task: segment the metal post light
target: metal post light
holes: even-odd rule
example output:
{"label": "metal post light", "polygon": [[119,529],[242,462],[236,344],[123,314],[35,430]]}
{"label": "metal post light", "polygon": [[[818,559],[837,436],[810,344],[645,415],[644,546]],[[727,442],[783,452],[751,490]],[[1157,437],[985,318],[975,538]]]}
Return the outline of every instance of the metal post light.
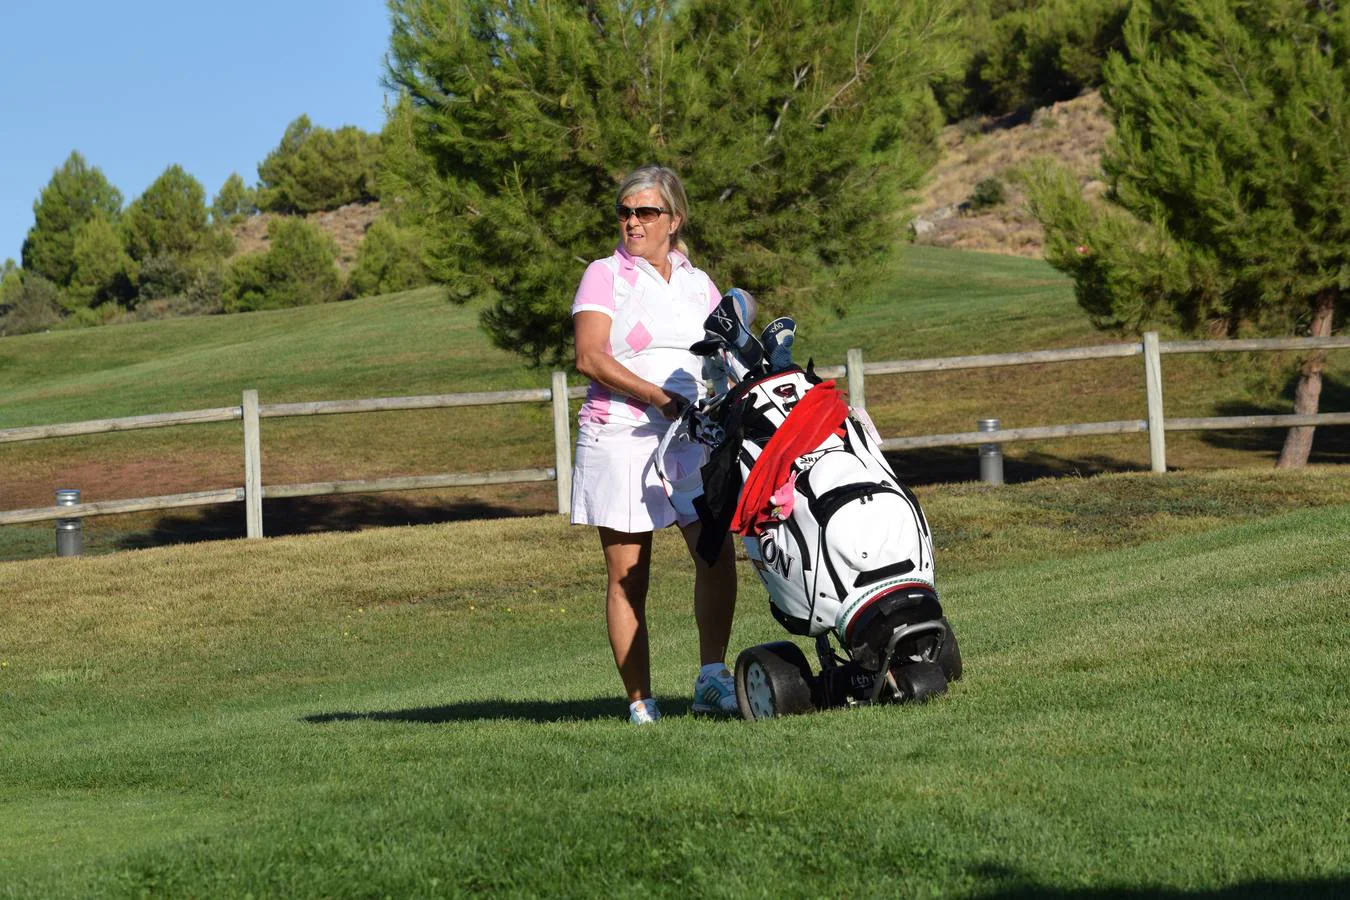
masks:
{"label": "metal post light", "polygon": [[[56,521],[56,541],[58,557],[81,556],[83,540],[82,518],[63,518]],[[56,506],[75,506],[80,504],[80,489],[60,489],[55,491]]]}
{"label": "metal post light", "polygon": [[[1001,444],[996,443],[980,444],[979,456],[980,480],[984,483],[994,485],[1004,485],[1003,457]],[[978,419],[978,432],[996,432],[1000,430],[1001,420],[997,418]]]}

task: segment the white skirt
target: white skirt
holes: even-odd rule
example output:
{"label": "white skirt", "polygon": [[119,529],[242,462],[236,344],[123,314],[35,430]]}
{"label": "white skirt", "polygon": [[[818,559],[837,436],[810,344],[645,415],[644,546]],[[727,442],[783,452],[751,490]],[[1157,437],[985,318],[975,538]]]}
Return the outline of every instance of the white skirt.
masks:
{"label": "white skirt", "polygon": [[[572,478],[571,523],[605,527],[625,533],[648,532],[674,524],[689,525],[697,516],[681,515],[671,503],[656,471],[655,455],[668,423],[637,427],[621,423],[599,424],[588,422],[580,426]],[[667,476],[675,481],[696,471],[705,463],[706,449],[700,445],[678,440],[668,451],[664,462]]]}

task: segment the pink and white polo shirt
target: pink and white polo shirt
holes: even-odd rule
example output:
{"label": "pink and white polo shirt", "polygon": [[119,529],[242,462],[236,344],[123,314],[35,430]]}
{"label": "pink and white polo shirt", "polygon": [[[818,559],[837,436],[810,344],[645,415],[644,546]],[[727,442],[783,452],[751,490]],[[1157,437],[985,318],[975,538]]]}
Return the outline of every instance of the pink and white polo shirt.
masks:
{"label": "pink and white polo shirt", "polygon": [[[703,322],[721,297],[713,281],[677,250],[669,253],[673,273],[667,283],[646,259],[630,256],[621,244],[612,256],[592,262],[585,271],[570,312],[597,311],[612,318],[608,353],[636,375],[692,400],[704,395],[703,361],[687,348],[704,337]],[[625,396],[615,396],[603,386],[593,381],[579,415],[579,423],[627,423],[636,425],[664,421],[660,411]]]}

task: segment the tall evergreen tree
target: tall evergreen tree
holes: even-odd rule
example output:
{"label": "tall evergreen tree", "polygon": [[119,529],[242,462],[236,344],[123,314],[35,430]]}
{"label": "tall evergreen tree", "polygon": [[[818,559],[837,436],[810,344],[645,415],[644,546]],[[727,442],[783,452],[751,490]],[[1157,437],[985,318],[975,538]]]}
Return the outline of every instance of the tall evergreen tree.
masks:
{"label": "tall evergreen tree", "polygon": [[768,310],[847,306],[848,296],[893,247],[904,196],[934,159],[938,116],[927,83],[944,56],[942,4],[924,0],[898,5],[888,0],[653,0],[635,5],[621,0],[594,0],[585,4],[515,3],[507,0],[389,0],[393,21],[389,81],[404,97],[386,164],[405,167],[402,190],[418,193],[407,205],[423,213],[432,271],[457,300],[481,294],[494,300],[484,319],[493,340],[536,361],[558,361],[569,353],[568,305],[585,263],[614,245],[613,192],[626,171],[643,163],[666,163],[682,173],[691,197],[688,230],[699,264],[724,285],[738,284],[758,293]]}
{"label": "tall evergreen tree", "polygon": [[75,267],[66,294],[73,307],[94,307],[106,302],[126,303],[133,297],[136,265],[127,252],[118,228],[101,213],[76,228],[72,257]]}
{"label": "tall evergreen tree", "polygon": [[133,258],[142,261],[157,255],[187,257],[202,246],[208,231],[208,216],[203,185],[177,164],[168,167],[127,209],[123,223],[127,237],[127,248]]}
{"label": "tall evergreen tree", "polygon": [[226,224],[236,222],[257,212],[257,193],[255,189],[248,187],[238,173],[232,172],[227,178],[212,202],[211,217],[213,224]]}
{"label": "tall evergreen tree", "polygon": [[380,150],[380,138],[353,126],[344,126],[334,131],[314,126],[306,114],[289,124],[279,145],[258,166],[260,186],[257,199],[258,205],[263,210],[291,214],[330,210],[353,202],[370,202],[376,199],[375,179]]}
{"label": "tall evergreen tree", "polygon": [[1102,66],[1110,50],[1124,50],[1123,24],[1131,0],[957,0],[960,16],[960,43],[966,55],[959,78],[939,79],[935,87],[948,118],[954,120],[977,114],[1003,115],[1076,97],[1084,89],[1098,86],[1102,80]]}
{"label": "tall evergreen tree", "polygon": [[79,152],[75,150],[54,174],[33,205],[35,223],[28,233],[22,248],[22,265],[26,271],[39,275],[62,287],[69,284],[74,270],[73,253],[76,228],[100,213],[114,221],[121,214],[123,197],[97,167],[90,166]]}
{"label": "tall evergreen tree", "polygon": [[418,228],[398,225],[393,215],[382,215],[370,225],[357,248],[355,263],[349,276],[348,292],[351,296],[360,297],[403,291],[429,284],[430,280],[423,260],[425,239]]}
{"label": "tall evergreen tree", "polygon": [[[1324,0],[1191,0],[1155,5],[1139,0],[1125,26],[1130,62],[1117,54],[1108,63],[1103,94],[1117,129],[1103,160],[1110,189],[1106,208],[1091,207],[1064,173],[1043,168],[1031,178],[1033,209],[1047,228],[1046,258],[1075,279],[1078,301],[1100,325],[1139,329],[1150,323],[1170,323],[1191,332],[1330,335],[1350,307],[1350,5]],[[1315,352],[1304,361],[1295,393],[1295,412],[1317,412],[1325,352]],[[1289,433],[1278,465],[1304,465],[1311,448],[1312,428],[1294,428]]]}
{"label": "tall evergreen tree", "polygon": [[268,222],[269,249],[265,252],[239,257],[231,266],[225,306],[227,312],[235,312],[272,309],[329,302],[338,299],[342,288],[341,279],[335,264],[339,252],[335,241],[316,226],[299,217],[277,217]]}

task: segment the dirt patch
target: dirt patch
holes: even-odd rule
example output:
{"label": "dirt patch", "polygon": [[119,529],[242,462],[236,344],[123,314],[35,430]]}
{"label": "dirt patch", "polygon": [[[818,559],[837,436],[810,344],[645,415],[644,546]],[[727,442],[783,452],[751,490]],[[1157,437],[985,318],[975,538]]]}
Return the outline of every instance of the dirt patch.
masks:
{"label": "dirt patch", "polygon": [[[339,253],[337,265],[345,278],[355,262],[357,248],[369,227],[383,211],[377,202],[365,204],[350,204],[334,210],[313,213],[303,217],[331,236],[337,244]],[[233,227],[237,256],[267,251],[269,245],[267,234],[268,223],[280,214],[263,213],[246,219]]]}
{"label": "dirt patch", "polygon": [[[1093,92],[1038,110],[1024,121],[971,120],[946,128],[941,135],[942,157],[930,174],[930,180],[921,194],[911,226],[916,232],[915,243],[994,252],[1039,258],[1042,254],[1043,229],[1026,208],[1024,192],[1015,184],[1014,171],[1034,158],[1050,157],[1077,175],[1089,194],[1102,190],[1100,167],[1102,150],[1112,130],[1098,92]],[[980,181],[991,178],[1001,181],[1006,200],[977,213],[966,206]]]}
{"label": "dirt patch", "polygon": [[31,463],[23,467],[5,482],[4,509],[39,508],[54,505],[54,490],[60,488],[80,489],[84,503],[211,490],[242,483],[242,465],[205,455],[199,456],[186,453],[174,457],[143,460],[59,459]]}

